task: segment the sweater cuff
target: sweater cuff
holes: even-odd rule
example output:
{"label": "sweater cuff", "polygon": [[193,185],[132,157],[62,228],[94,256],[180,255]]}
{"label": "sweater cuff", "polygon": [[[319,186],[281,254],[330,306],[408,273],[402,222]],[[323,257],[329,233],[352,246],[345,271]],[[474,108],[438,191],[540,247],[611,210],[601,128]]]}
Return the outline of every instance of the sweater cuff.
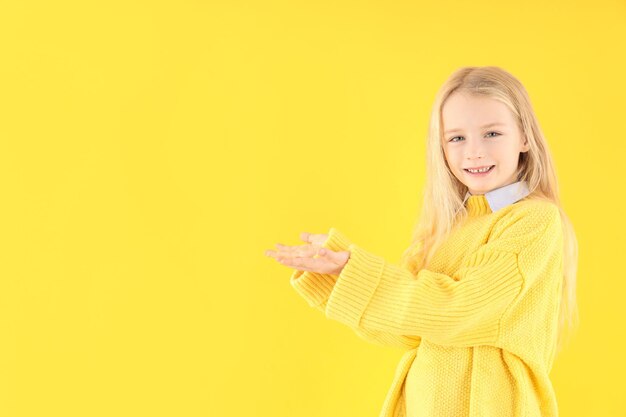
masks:
{"label": "sweater cuff", "polygon": [[384,258],[367,252],[356,245],[352,243],[348,249],[351,253],[350,257],[337,279],[333,290],[327,302],[326,313],[327,318],[336,320],[354,328],[358,328],[362,316],[379,284],[385,263]]}
{"label": "sweater cuff", "polygon": [[[307,302],[312,307],[318,306],[326,302],[333,289],[337,279],[337,275],[319,273],[310,271],[298,270],[294,270],[290,279],[290,283],[294,288]],[[347,251],[351,243],[349,239],[338,230],[331,226],[328,232],[328,237],[321,247],[338,252],[341,251]]]}

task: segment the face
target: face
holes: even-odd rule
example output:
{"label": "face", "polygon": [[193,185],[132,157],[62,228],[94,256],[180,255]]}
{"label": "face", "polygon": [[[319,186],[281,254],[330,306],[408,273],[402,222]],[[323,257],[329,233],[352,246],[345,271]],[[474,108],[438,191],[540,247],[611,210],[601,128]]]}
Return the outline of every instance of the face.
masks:
{"label": "face", "polygon": [[[529,147],[516,122],[513,114],[504,103],[488,97],[474,96],[464,93],[455,92],[447,98],[442,109],[443,127],[444,132],[442,145],[447,162],[454,176],[466,186],[472,195],[481,194],[517,182],[516,171],[518,167],[519,153],[528,151]],[[479,168],[493,166],[487,173],[472,174],[466,170],[469,168]]]}

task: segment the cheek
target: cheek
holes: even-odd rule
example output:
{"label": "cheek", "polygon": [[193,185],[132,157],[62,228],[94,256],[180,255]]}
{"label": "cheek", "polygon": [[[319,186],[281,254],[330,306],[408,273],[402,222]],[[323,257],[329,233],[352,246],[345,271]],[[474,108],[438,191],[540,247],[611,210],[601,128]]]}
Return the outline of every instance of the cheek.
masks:
{"label": "cheek", "polygon": [[502,162],[506,162],[510,163],[514,161],[518,161],[519,155],[507,148],[505,149],[498,149],[498,151],[493,154],[498,160]]}
{"label": "cheek", "polygon": [[448,150],[445,154],[446,159],[450,165],[457,165],[460,159],[462,158],[460,153],[458,151],[452,150]]}
{"label": "cheek", "polygon": [[510,159],[510,155],[511,153],[507,146],[494,146],[489,149],[489,156],[497,160],[502,161],[506,161]]}

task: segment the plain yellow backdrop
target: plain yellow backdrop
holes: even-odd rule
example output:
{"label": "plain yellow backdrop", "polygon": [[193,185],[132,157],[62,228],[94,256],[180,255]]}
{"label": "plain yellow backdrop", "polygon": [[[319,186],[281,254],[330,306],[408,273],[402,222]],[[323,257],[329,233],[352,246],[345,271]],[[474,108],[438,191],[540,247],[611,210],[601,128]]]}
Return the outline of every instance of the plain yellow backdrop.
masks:
{"label": "plain yellow backdrop", "polygon": [[626,8],[624,1],[495,2],[329,1],[96,1],[3,1],[0,13],[0,245],[0,417],[47,416],[283,416],[316,417],[377,416],[402,351],[366,343],[349,329],[309,307],[288,284],[292,270],[262,255],[276,243],[299,244],[299,232],[325,233],[333,225],[367,250],[398,263],[419,209],[424,175],[424,141],[433,95],[454,69],[471,65],[497,65],[511,72],[526,86],[557,165],[563,203],[577,231],[580,249],[579,280],[580,328],[565,351],[558,356],[551,374],[562,416],[626,416],[623,382],[626,369],[624,252],[624,127]]}

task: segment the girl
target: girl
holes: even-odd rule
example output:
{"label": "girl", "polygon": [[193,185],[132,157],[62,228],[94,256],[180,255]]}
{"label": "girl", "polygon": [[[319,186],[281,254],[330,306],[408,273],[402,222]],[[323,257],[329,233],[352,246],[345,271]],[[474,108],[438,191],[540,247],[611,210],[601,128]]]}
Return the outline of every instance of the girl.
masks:
{"label": "girl", "polygon": [[437,93],[431,116],[426,153],[427,172],[422,212],[409,245],[397,266],[362,248],[332,226],[327,234],[302,233],[303,245],[293,247],[277,244],[278,251],[268,250],[265,254],[294,269],[290,283],[306,301],[329,317],[350,326],[360,337],[374,343],[405,349],[379,417],[558,416],[557,401],[549,376],[556,353],[561,350],[565,326],[574,327],[578,318],[575,289],[578,246],[572,226],[561,206],[554,164],[524,86],[513,76],[499,67],[463,67],[454,72]]}

